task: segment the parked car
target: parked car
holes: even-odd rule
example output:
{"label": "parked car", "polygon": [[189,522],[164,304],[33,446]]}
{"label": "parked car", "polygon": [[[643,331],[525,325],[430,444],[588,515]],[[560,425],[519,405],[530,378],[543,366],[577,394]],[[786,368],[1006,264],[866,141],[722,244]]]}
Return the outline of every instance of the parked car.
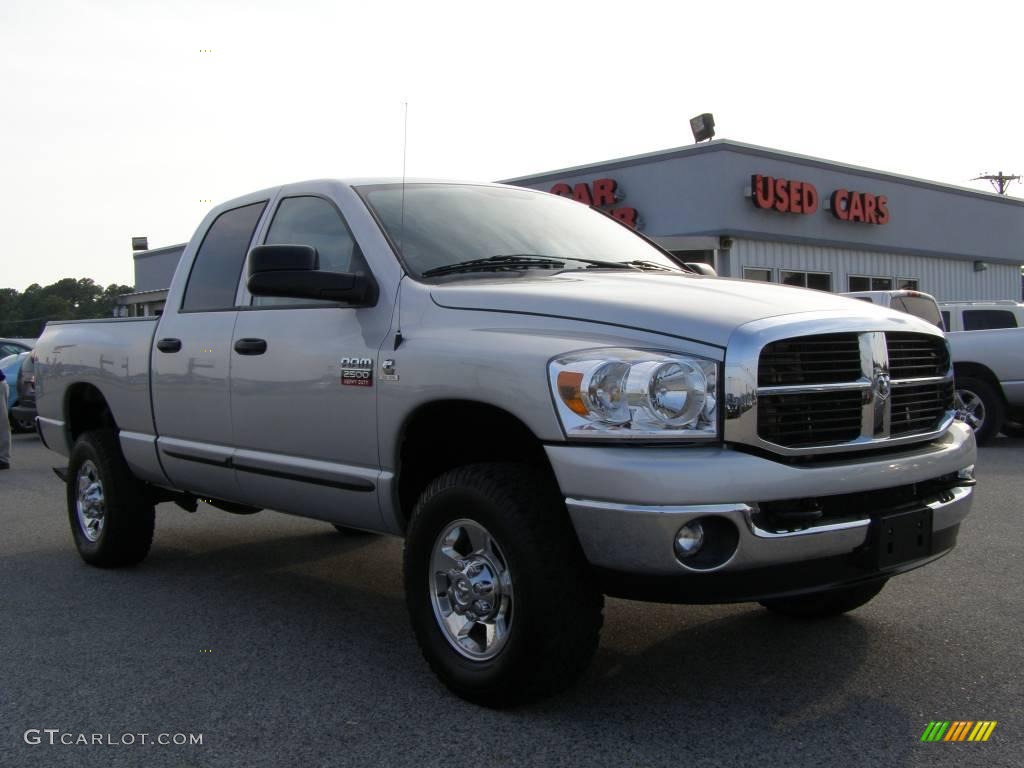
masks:
{"label": "parked car", "polygon": [[33,346],[24,340],[5,338],[0,338],[0,359],[23,352],[30,351]]}
{"label": "parked car", "polygon": [[919,291],[907,289],[850,292],[842,293],[841,295],[870,302],[877,305],[914,315],[942,329],[946,328],[936,300],[932,295]]}
{"label": "parked car", "polygon": [[951,552],[971,504],[976,450],[971,429],[954,419],[953,374],[946,338],[929,322],[815,290],[711,277],[683,269],[667,253],[630,228],[575,201],[531,190],[489,184],[314,181],[256,192],[216,207],[207,215],[182,255],[161,317],[49,323],[36,348],[38,424],[43,442],[69,459],[64,474],[70,531],[82,559],[102,568],[140,563],[150,550],[156,502],[173,501],[194,512],[198,498],[232,512],[283,511],[340,526],[403,536],[406,601],[415,635],[430,667],[455,693],[480,704],[499,707],[550,694],[577,679],[597,649],[605,595],[682,603],[759,602],[773,612],[805,618],[833,617],[871,601],[889,579]]}
{"label": "parked car", "polygon": [[17,412],[20,400],[17,384],[18,377],[24,360],[31,354],[26,350],[0,359],[0,367],[3,371],[8,384],[8,416],[12,431],[17,433],[21,433],[34,431],[35,427],[34,417],[29,419],[23,414]]}
{"label": "parked car", "polygon": [[34,360],[32,353],[28,353],[21,361],[21,365],[14,385],[17,396],[16,402],[10,409],[12,424],[17,423],[19,431],[35,431],[35,420],[36,414]]}
{"label": "parked car", "polygon": [[941,302],[939,306],[946,330],[955,332],[987,330],[1024,327],[1024,304],[1010,300],[996,300],[992,301],[971,301]]}

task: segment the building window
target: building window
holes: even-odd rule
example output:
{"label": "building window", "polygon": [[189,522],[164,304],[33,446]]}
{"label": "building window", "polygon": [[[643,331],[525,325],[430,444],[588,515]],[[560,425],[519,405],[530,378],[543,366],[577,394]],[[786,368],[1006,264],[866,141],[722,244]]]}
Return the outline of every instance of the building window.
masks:
{"label": "building window", "polygon": [[743,269],[743,279],[756,281],[771,282],[773,281],[772,274],[772,270],[769,268],[745,267]]}
{"label": "building window", "polygon": [[906,278],[897,278],[897,287],[900,289],[915,290],[919,290],[919,283],[918,279]]}
{"label": "building window", "polygon": [[787,285],[803,287],[825,291],[831,291],[831,273],[824,273],[782,270],[780,272],[780,283]]}
{"label": "building window", "polygon": [[892,290],[894,281],[891,277],[866,276],[848,275],[848,290],[852,292],[869,291]]}

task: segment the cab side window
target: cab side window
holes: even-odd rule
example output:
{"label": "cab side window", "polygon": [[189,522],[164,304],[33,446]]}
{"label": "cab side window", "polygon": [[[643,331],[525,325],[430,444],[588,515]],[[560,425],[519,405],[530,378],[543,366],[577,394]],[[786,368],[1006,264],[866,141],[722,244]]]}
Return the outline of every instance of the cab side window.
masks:
{"label": "cab side window", "polygon": [[185,312],[228,309],[233,307],[243,264],[258,222],[266,205],[265,201],[225,211],[216,218],[206,233],[193,263],[186,288],[181,310]]}
{"label": "cab side window", "polygon": [[964,310],[963,315],[964,330],[980,330],[1018,327],[1013,313],[1007,310]]}
{"label": "cab side window", "polygon": [[[284,198],[278,205],[264,244],[284,244],[307,245],[316,248],[319,258],[320,271],[345,272],[366,270],[357,244],[338,210],[327,199],[311,196]],[[269,297],[254,297],[253,303],[258,306],[326,304],[333,303],[302,299],[293,299]]]}

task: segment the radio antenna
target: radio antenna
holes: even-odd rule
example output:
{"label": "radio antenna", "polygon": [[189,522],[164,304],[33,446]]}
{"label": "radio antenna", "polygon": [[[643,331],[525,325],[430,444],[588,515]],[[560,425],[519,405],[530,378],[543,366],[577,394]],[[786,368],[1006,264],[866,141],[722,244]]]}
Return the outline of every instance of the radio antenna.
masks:
{"label": "radio antenna", "polygon": [[403,123],[402,180],[401,193],[400,230],[399,241],[399,246],[400,256],[403,250],[404,240],[404,215],[405,197],[406,175],[407,141],[408,107],[408,100],[402,103],[404,108]]}

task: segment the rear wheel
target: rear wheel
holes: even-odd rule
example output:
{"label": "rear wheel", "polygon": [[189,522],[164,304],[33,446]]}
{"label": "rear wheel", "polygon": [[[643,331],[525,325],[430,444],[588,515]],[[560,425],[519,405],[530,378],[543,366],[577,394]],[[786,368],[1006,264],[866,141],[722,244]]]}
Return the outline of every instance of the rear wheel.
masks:
{"label": "rear wheel", "polygon": [[587,666],[597,646],[602,619],[603,595],[595,589],[557,488],[525,466],[510,464],[479,464],[453,470],[434,480],[421,496],[409,525],[404,554],[404,572],[407,604],[417,640],[428,663],[441,680],[460,697],[485,706],[505,707],[549,695],[569,686]]}
{"label": "rear wheel", "polygon": [[834,617],[863,606],[881,592],[887,581],[883,580],[878,582],[834,589],[810,594],[760,601],[761,605],[772,612],[801,619],[813,619]]}
{"label": "rear wheel", "polygon": [[108,430],[97,430],[84,433],[78,438],[71,453],[66,491],[69,521],[76,547],[84,561],[100,567],[116,567],[136,564],[144,559],[149,552],[154,530],[154,505],[144,485],[134,477],[123,457],[116,436]]}
{"label": "rear wheel", "polygon": [[999,432],[1005,417],[1005,406],[1000,395],[987,381],[969,376],[956,377],[955,406],[957,410],[957,416],[971,427],[974,432],[977,444],[987,443]]}

